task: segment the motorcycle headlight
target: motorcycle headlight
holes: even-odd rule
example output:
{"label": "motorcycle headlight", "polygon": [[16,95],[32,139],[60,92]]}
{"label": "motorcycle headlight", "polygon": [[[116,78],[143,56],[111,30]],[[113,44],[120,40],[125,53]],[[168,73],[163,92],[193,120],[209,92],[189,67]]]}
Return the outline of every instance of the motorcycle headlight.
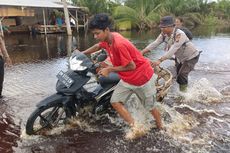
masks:
{"label": "motorcycle headlight", "polygon": [[70,61],[70,69],[74,71],[82,71],[87,69],[87,67],[86,66],[82,66],[83,61],[81,60],[79,60],[75,57],[72,58],[72,56],[69,61]]}

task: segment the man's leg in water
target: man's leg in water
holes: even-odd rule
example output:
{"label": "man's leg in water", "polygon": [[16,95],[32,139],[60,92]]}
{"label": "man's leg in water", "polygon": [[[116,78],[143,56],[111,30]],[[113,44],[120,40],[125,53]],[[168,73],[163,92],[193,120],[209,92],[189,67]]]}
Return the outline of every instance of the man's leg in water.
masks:
{"label": "man's leg in water", "polygon": [[127,88],[122,84],[125,82],[120,81],[116,87],[111,98],[111,104],[113,107],[123,119],[127,122],[128,122],[128,124],[132,126],[134,124],[134,120],[133,118],[126,108],[125,109],[124,103],[127,102],[127,101],[130,97],[133,92],[133,91]]}
{"label": "man's leg in water", "polygon": [[152,116],[155,118],[156,124],[158,129],[162,129],[162,126],[161,115],[157,108],[153,108],[151,111]]}
{"label": "man's leg in water", "polygon": [[159,111],[156,107],[155,105],[156,103],[156,86],[155,88],[156,75],[153,75],[151,79],[144,85],[136,90],[135,91],[136,95],[137,95],[144,106],[147,110],[149,110],[152,115],[155,119],[156,123],[158,129],[162,129],[162,126],[161,115]]}
{"label": "man's leg in water", "polygon": [[127,122],[128,122],[128,123],[131,127],[134,123],[134,120],[130,113],[128,111],[124,106],[125,105],[120,102],[113,102],[112,105],[113,107],[123,119]]}

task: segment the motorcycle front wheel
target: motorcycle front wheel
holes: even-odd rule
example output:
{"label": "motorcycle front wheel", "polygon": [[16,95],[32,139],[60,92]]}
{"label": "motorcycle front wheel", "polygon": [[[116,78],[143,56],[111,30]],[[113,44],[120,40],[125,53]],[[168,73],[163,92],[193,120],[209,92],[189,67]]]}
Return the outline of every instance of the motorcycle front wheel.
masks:
{"label": "motorcycle front wheel", "polygon": [[33,135],[40,134],[43,132],[48,131],[57,126],[59,125],[57,124],[64,124],[66,118],[66,114],[63,105],[59,104],[60,105],[54,104],[49,106],[44,106],[37,109],[31,114],[27,121],[26,126],[26,133],[29,135]]}

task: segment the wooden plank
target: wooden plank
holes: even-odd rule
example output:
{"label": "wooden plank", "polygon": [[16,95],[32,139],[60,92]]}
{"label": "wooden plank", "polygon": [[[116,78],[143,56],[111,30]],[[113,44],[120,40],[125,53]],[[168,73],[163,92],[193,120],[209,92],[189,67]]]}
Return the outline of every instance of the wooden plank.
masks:
{"label": "wooden plank", "polygon": [[36,26],[36,30],[39,34],[40,33],[44,34],[45,32],[45,26],[47,30],[47,33],[63,33],[67,31],[63,30],[65,29],[56,25],[38,25]]}
{"label": "wooden plank", "polygon": [[9,7],[0,7],[0,16],[6,17],[11,16],[34,16],[35,12],[34,9],[30,8],[18,7],[19,8]]}

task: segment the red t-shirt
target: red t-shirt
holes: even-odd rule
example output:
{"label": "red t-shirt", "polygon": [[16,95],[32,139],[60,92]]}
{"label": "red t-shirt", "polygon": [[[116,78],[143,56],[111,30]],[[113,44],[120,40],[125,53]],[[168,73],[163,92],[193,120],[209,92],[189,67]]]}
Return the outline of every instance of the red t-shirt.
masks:
{"label": "red t-shirt", "polygon": [[99,43],[100,47],[106,49],[108,52],[113,66],[125,66],[131,62],[132,60],[136,65],[136,69],[131,71],[128,71],[118,72],[119,75],[122,80],[130,84],[138,86],[142,85],[149,81],[152,76],[154,72],[152,67],[151,66],[149,61],[143,57],[136,47],[128,40],[122,36],[118,33],[114,32],[112,32],[113,37],[113,41],[111,45],[108,44],[108,42],[101,42]]}

